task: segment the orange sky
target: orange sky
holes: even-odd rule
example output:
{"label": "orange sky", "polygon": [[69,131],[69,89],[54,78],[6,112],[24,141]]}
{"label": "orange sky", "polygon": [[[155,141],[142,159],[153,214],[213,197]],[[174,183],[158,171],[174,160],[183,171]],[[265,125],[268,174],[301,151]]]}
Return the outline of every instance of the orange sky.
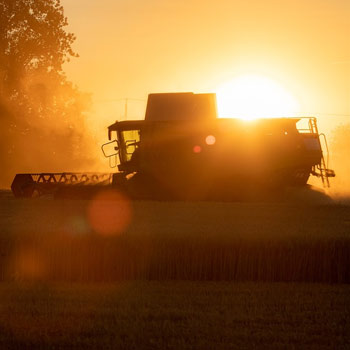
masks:
{"label": "orange sky", "polygon": [[[80,58],[72,60],[65,68],[69,78],[83,90],[93,93],[95,104],[94,119],[98,119],[104,128],[123,114],[123,103],[111,100],[125,97],[145,99],[149,92],[177,91],[214,92],[221,85],[240,75],[251,74],[266,76],[278,82],[299,100],[301,113],[309,114],[324,113],[337,114],[345,116],[318,115],[321,127],[331,127],[340,122],[350,122],[350,0],[244,0],[218,0],[214,1],[198,0],[178,0],[174,1],[158,0],[61,0],[70,24],[69,29],[78,36],[73,48],[80,54]],[[142,117],[143,101],[131,101],[129,108],[129,118]]]}

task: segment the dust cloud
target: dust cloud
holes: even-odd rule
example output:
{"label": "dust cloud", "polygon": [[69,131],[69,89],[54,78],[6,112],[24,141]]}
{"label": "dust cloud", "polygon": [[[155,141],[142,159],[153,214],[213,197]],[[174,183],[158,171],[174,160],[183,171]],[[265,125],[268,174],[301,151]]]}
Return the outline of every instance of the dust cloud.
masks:
{"label": "dust cloud", "polygon": [[[0,177],[0,188],[9,188],[16,173],[67,172],[76,172],[109,171],[108,162],[103,157],[100,147],[102,140],[100,135],[96,135],[89,121],[93,118],[92,104],[90,95],[76,90],[68,86],[66,90],[63,86],[61,91],[52,93],[52,87],[42,81],[27,86],[31,91],[31,97],[26,106],[22,106],[10,100],[0,99],[0,106],[0,157],[1,170]],[[61,101],[51,101],[55,98]],[[107,138],[107,132],[105,132],[105,141]]]}
{"label": "dust cloud", "polygon": [[330,135],[330,142],[329,146],[330,150],[330,158],[329,167],[335,170],[336,176],[335,178],[331,179],[331,186],[327,192],[336,202],[343,204],[350,204],[350,131],[350,123],[340,125],[335,128]]}

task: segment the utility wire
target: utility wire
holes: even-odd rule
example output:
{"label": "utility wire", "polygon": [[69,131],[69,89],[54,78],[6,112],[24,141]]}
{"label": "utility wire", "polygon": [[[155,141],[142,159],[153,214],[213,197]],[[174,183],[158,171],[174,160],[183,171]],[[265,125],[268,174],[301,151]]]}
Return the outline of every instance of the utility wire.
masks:
{"label": "utility wire", "polygon": [[148,101],[146,99],[130,98],[117,98],[119,99],[114,99],[96,100],[93,102],[98,103],[103,103],[116,102],[127,101],[125,100],[134,101],[139,101],[144,102]]}
{"label": "utility wire", "polygon": [[317,116],[315,115],[330,117],[337,117],[342,118],[349,117],[350,119],[350,114],[331,113],[314,112],[297,112],[296,114],[300,116]]}
{"label": "utility wire", "polygon": [[327,113],[316,112],[312,114],[316,114],[330,116],[345,117],[350,117],[350,114],[344,114],[332,113],[328,113]]}

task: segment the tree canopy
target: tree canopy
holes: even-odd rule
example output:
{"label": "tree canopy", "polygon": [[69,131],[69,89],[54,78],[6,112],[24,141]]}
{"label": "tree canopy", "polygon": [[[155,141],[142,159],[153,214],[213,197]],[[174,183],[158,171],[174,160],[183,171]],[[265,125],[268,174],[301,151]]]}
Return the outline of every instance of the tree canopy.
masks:
{"label": "tree canopy", "polygon": [[68,23],[59,0],[0,0],[0,37],[2,81],[10,97],[16,97],[16,93],[22,88],[21,84],[24,77],[31,74],[57,75],[64,80],[64,73],[62,69],[63,63],[69,60],[70,56],[77,56],[73,51],[71,46],[75,39],[74,34],[65,32],[65,28]]}
{"label": "tree canopy", "polygon": [[60,0],[0,0],[0,150],[0,160],[8,171],[6,179],[0,177],[0,184],[7,183],[15,171],[32,171],[65,170],[67,163],[64,158],[68,157],[67,152],[73,161],[81,157],[85,113],[90,107],[90,96],[81,92],[72,83],[68,81],[63,70],[63,64],[73,57],[79,57],[71,48],[76,36],[66,30],[68,23]]}

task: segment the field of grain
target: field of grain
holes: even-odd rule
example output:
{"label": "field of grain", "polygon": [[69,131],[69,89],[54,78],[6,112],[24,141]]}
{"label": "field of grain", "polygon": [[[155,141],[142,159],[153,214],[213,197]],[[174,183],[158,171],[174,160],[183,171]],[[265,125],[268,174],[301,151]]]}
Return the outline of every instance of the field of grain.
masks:
{"label": "field of grain", "polygon": [[347,349],[350,345],[350,207],[342,203],[319,201],[318,197],[305,201],[258,203],[156,202],[115,200],[54,200],[50,198],[27,200],[15,200],[9,192],[2,191],[0,197],[0,349],[34,348],[39,349],[280,349]]}
{"label": "field of grain", "polygon": [[27,200],[16,200],[8,193],[3,193],[0,200],[0,234],[1,252],[0,279],[4,281],[43,280],[83,282],[133,280],[187,280],[309,282],[350,283],[350,206],[332,203],[321,204],[292,202],[252,203],[170,202],[153,202],[141,201],[129,202],[106,200],[99,202],[92,200],[54,200],[50,198]]}

